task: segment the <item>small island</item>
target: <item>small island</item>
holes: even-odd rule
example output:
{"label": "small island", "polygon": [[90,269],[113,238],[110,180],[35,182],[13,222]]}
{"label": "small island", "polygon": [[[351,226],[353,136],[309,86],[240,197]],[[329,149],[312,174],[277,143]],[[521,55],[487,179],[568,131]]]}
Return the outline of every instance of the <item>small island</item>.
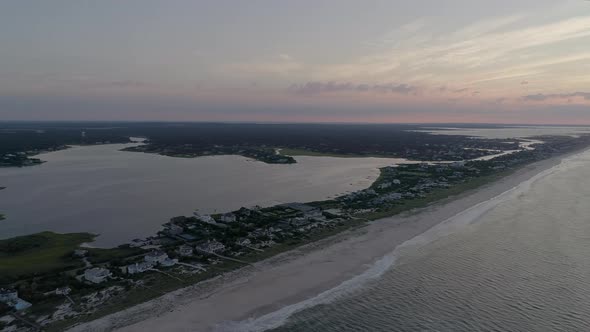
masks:
{"label": "small island", "polygon": [[148,144],[126,148],[122,151],[153,153],[173,157],[192,158],[197,157],[221,155],[238,155],[255,160],[270,164],[292,164],[297,162],[293,157],[277,153],[275,148],[242,146],[221,146],[217,145],[202,147],[196,147],[190,144],[185,144],[178,146],[171,146],[159,144],[154,144],[147,142]]}

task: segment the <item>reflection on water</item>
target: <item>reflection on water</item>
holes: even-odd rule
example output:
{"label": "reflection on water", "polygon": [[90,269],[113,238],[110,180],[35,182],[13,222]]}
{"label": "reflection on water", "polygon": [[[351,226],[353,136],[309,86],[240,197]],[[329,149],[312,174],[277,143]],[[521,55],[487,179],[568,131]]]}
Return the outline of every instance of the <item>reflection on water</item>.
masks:
{"label": "reflection on water", "polygon": [[117,151],[127,145],[115,144],[109,145],[77,147],[38,156],[48,162],[36,167],[0,169],[0,185],[8,188],[0,191],[0,211],[8,217],[0,223],[0,239],[47,230],[62,232],[86,231],[101,234],[96,245],[116,245],[135,238],[155,234],[169,218],[178,215],[190,215],[196,208],[205,213],[219,212],[257,205],[266,206],[284,202],[320,200],[368,187],[379,174],[378,168],[405,160],[400,159],[364,158],[297,157],[298,164],[286,165],[270,165],[237,156],[220,156],[185,159],[148,154]]}

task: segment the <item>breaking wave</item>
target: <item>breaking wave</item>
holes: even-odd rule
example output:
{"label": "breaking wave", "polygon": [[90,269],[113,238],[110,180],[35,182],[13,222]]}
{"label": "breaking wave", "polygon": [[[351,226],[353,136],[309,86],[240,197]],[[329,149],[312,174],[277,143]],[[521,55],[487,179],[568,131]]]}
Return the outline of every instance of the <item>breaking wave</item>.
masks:
{"label": "breaking wave", "polygon": [[331,303],[352,293],[366,286],[370,282],[380,278],[383,274],[392,268],[401,254],[428,244],[440,238],[447,236],[468,225],[477,223],[482,216],[503,202],[510,199],[521,195],[528,191],[535,182],[560,169],[568,166],[577,155],[562,160],[561,163],[537,174],[531,178],[518,184],[514,187],[490,199],[475,205],[443,221],[421,234],[399,245],[392,251],[375,262],[371,267],[361,274],[343,282],[339,285],[323,292],[314,297],[282,308],[278,310],[261,316],[240,321],[230,321],[221,323],[216,326],[215,331],[224,332],[257,332],[277,328],[285,324],[290,317],[297,313],[315,306]]}

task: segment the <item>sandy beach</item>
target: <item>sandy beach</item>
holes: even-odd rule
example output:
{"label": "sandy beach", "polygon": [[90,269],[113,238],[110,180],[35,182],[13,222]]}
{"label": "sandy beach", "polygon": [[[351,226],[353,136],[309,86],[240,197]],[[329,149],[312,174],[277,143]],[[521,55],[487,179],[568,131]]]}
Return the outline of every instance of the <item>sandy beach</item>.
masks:
{"label": "sandy beach", "polygon": [[277,326],[292,313],[310,305],[328,301],[348,289],[361,284],[393,264],[395,259],[391,254],[396,248],[441,223],[494,199],[560,163],[565,156],[560,156],[528,165],[497,181],[421,209],[372,222],[363,227],[348,231],[273,257],[255,264],[199,284],[175,291],[153,300],[91,322],[76,326],[69,331],[255,331]]}

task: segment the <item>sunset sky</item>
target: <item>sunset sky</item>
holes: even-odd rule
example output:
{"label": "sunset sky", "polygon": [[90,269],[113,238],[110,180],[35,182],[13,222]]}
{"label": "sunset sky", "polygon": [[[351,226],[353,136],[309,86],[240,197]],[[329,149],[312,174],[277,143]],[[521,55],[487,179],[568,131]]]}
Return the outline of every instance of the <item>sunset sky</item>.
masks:
{"label": "sunset sky", "polygon": [[0,3],[0,120],[125,120],[311,122],[460,122],[590,124],[590,0],[499,0],[331,1],[185,0],[130,0],[72,1],[5,0]]}

